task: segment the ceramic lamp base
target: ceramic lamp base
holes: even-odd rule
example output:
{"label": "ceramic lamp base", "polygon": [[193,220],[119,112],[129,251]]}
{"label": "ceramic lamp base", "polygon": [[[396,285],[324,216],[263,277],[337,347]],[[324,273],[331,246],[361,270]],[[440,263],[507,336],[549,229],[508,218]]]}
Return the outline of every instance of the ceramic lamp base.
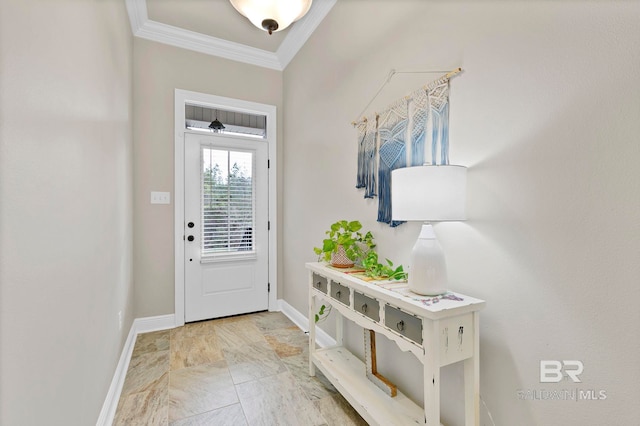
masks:
{"label": "ceramic lamp base", "polygon": [[431,224],[425,223],[422,227],[421,232],[412,250],[408,284],[411,291],[418,294],[433,296],[443,294],[447,292],[446,286],[448,282],[445,258],[442,248],[437,239],[435,233]]}

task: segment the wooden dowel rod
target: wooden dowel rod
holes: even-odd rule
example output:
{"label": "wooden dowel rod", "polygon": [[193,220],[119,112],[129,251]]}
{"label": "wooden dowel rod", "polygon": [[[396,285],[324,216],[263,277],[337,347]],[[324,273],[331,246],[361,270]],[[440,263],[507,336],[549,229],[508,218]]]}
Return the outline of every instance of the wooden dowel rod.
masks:
{"label": "wooden dowel rod", "polygon": [[456,75],[462,71],[462,69],[463,68],[459,67],[456,69],[451,71],[444,76],[447,78],[448,78],[452,77]]}
{"label": "wooden dowel rod", "polygon": [[[423,87],[425,90],[429,90],[433,85],[436,85],[458,74],[463,70],[459,67],[447,73],[440,78],[432,81]],[[386,85],[396,73],[409,73],[407,72],[398,72],[392,68],[385,81],[382,85],[378,91],[364,109],[361,114],[362,115],[371,104]],[[352,126],[356,126],[360,121],[366,121],[366,116],[361,119],[350,122]],[[433,71],[413,71],[410,73],[433,73]],[[409,98],[406,95],[405,99]]]}

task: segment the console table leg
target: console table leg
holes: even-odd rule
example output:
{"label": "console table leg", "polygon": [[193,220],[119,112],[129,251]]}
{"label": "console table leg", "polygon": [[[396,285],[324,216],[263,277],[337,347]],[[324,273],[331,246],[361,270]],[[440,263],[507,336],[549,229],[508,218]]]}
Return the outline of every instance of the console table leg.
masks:
{"label": "console table leg", "polygon": [[339,346],[343,346],[344,324],[344,318],[339,312],[335,312],[337,313],[336,318],[336,345]]}
{"label": "console table leg", "polygon": [[[308,317],[309,325],[309,376],[315,376],[315,365],[313,362],[313,357],[315,352],[316,346],[315,317],[315,297],[310,289],[309,292],[309,319]],[[312,279],[310,276],[310,282]]]}
{"label": "console table leg", "polygon": [[479,426],[480,422],[479,409],[479,334],[479,313],[475,312],[473,318],[473,356],[464,361],[465,413],[465,426]]}
{"label": "console table leg", "polygon": [[424,347],[425,353],[423,362],[424,378],[424,401],[425,421],[427,426],[440,426],[440,354],[438,330],[439,330],[439,320],[428,322],[423,322],[423,342],[431,342]]}

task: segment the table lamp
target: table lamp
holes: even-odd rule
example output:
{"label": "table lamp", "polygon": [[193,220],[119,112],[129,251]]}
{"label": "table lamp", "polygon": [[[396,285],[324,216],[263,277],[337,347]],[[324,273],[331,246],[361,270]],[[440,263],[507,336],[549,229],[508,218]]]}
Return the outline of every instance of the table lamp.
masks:
{"label": "table lamp", "polygon": [[466,201],[466,183],[467,167],[452,165],[424,165],[393,170],[391,174],[391,188],[392,220],[397,221],[425,221],[411,254],[408,283],[410,290],[420,295],[438,295],[446,292],[448,281],[444,253],[430,222],[441,221],[457,221],[466,219],[465,207]]}

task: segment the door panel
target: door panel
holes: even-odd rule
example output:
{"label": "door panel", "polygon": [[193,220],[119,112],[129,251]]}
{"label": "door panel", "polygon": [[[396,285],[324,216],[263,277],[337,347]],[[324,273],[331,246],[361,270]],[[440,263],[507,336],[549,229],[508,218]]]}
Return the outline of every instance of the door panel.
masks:
{"label": "door panel", "polygon": [[263,140],[250,140],[219,135],[199,135],[185,132],[185,318],[187,322],[257,311],[268,309],[268,178],[267,161],[268,143]]}

